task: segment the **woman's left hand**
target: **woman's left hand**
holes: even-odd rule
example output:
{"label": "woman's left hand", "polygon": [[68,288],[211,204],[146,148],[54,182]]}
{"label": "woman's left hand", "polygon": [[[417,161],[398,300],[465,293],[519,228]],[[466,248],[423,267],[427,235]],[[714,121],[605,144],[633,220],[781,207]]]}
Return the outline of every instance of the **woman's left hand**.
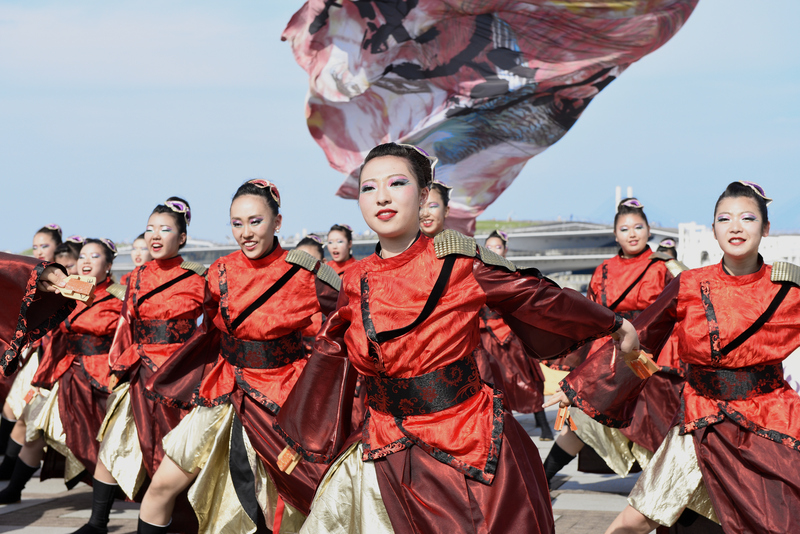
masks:
{"label": "woman's left hand", "polygon": [[612,335],[619,350],[623,354],[628,354],[639,350],[640,347],[638,335],[632,324],[627,320],[623,320],[622,326]]}

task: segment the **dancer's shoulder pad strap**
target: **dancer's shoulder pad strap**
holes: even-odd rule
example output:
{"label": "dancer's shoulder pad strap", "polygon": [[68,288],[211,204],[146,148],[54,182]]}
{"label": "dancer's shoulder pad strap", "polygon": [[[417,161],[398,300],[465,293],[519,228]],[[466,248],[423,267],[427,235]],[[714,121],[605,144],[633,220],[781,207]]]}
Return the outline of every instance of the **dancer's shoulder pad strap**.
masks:
{"label": "dancer's shoulder pad strap", "polygon": [[125,294],[127,289],[127,285],[114,283],[109,285],[106,289],[106,292],[121,301],[124,301]]}
{"label": "dancer's shoulder pad strap", "polygon": [[206,267],[202,263],[190,261],[183,261],[180,266],[184,270],[191,271],[200,276],[205,276],[206,271]]}
{"label": "dancer's shoulder pad strap", "polygon": [[287,263],[298,266],[315,274],[318,279],[339,291],[341,287],[341,279],[335,271],[331,267],[302,250],[292,249],[288,253],[285,259]]}
{"label": "dancer's shoulder pad strap", "polygon": [[790,282],[800,287],[800,266],[787,262],[774,262],[772,266],[771,277],[771,281],[776,282]]}

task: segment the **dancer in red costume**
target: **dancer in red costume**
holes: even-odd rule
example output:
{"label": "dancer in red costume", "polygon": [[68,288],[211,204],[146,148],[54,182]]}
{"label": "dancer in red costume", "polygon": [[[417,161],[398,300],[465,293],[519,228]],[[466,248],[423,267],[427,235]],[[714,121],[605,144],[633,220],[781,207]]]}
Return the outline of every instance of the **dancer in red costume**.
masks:
{"label": "dancer in red costume", "polygon": [[[491,369],[492,381],[504,392],[504,400],[509,410],[534,414],[536,425],[541,430],[540,441],[553,441],[553,434],[542,406],[544,399],[544,378],[539,361],[531,358],[526,353],[523,344],[503,320],[501,315],[485,306],[480,312],[481,326],[481,343],[488,355],[487,362]],[[487,237],[485,245],[487,249],[505,258],[508,251],[508,235],[504,232],[496,230]]]}
{"label": "dancer in red costume", "polygon": [[[766,265],[757,251],[761,240],[769,231],[766,195],[761,187],[751,182],[733,182],[727,187],[715,205],[713,230],[724,256],[719,264],[683,272],[635,322],[644,349],[656,356],[670,335],[677,337],[678,353],[687,366],[687,379],[682,393],[680,417],[640,477],[629,498],[630,506],[615,520],[608,532],[648,532],[660,525],[672,525],[686,507],[720,522],[725,532],[785,533],[794,531],[800,520],[800,420],[792,415],[800,411],[800,397],[784,380],[781,362],[800,345],[800,320],[797,313],[800,302],[800,267],[785,263]],[[635,398],[646,382],[636,377],[610,347],[605,347],[568,376],[561,385],[573,404],[595,419],[609,425],[622,426],[632,417]]]}
{"label": "dancer in red costume", "polygon": [[[626,476],[638,458],[644,464],[666,435],[678,406],[683,373],[674,350],[664,350],[660,363],[661,371],[651,384],[639,407],[640,412],[628,437],[614,430],[604,429],[587,418],[577,434],[566,424],[544,462],[548,482],[589,443],[595,450],[587,449],[589,463],[596,463],[595,469],[605,470],[604,461],[612,471],[622,476]],[[614,220],[614,235],[620,249],[617,255],[601,263],[593,273],[586,296],[631,320],[656,300],[666,286],[682,268],[670,255],[654,254],[647,243],[651,235],[643,204],[634,198],[626,198],[619,203]],[[588,355],[601,347],[606,340],[600,339],[551,364],[555,368],[571,370],[585,360]],[[597,460],[591,461],[595,451],[603,461]],[[631,449],[632,441],[639,444],[641,448]],[[580,420],[581,414],[576,414],[576,420]]]}
{"label": "dancer in red costume", "polygon": [[[36,370],[43,347],[47,345],[49,336],[42,336],[42,339],[23,347],[17,364],[12,371],[0,376],[0,403],[2,403],[2,416],[0,416],[0,450],[5,454],[0,469],[0,480],[8,480],[12,473],[19,453],[25,440],[24,425],[15,426],[25,406],[25,396],[30,387],[30,381]],[[33,256],[39,261],[54,262],[56,250],[62,243],[62,230],[58,224],[48,224],[39,229],[33,237],[32,250]],[[16,305],[10,309],[15,310]]]}
{"label": "dancer in red costume", "polygon": [[327,239],[327,246],[332,258],[327,264],[341,277],[345,270],[357,261],[352,255],[352,229],[349,225],[343,224],[334,224],[329,231]]}
{"label": "dancer in red costume", "polygon": [[[200,531],[255,531],[260,507],[271,530],[280,531],[280,525],[301,524],[325,469],[323,465],[306,464],[291,478],[274,465],[284,443],[272,428],[273,420],[307,363],[301,333],[316,312],[331,313],[337,299],[340,279],[332,269],[303,251],[284,251],[275,235],[281,228],[280,196],[276,185],[257,178],[239,187],[230,206],[231,230],[241,250],[217,260],[209,267],[203,325],[185,347],[171,358],[149,384],[150,396],[165,402],[196,406],[187,417],[164,439],[166,456],[143,500],[140,513],[139,532],[167,532],[175,496],[194,482],[189,497],[200,522]],[[256,487],[265,487],[266,498],[258,500]],[[247,458],[257,456],[260,460],[253,469]],[[245,459],[241,466],[235,465],[237,456]]]}
{"label": "dancer in red costume", "polygon": [[452,188],[439,181],[434,180],[431,185],[428,197],[420,210],[420,230],[427,236],[432,238],[445,229],[445,222],[446,218],[449,213],[449,198]]}
{"label": "dancer in red costume", "polygon": [[[554,532],[553,517],[544,473],[535,447],[526,433],[503,406],[502,394],[481,383],[473,354],[480,344],[478,313],[484,304],[499,311],[534,356],[556,357],[591,339],[616,332],[626,352],[639,347],[631,324],[572,290],[563,290],[534,270],[519,271],[510,262],[480,246],[472,239],[448,230],[431,239],[419,233],[419,210],[427,198],[432,172],[428,158],[413,148],[389,143],[370,150],[360,174],[359,206],[368,225],[380,236],[376,253],[360,261],[345,273],[337,310],[327,319],[305,371],[277,416],[277,427],[291,448],[282,453],[281,462],[294,456],[304,462],[333,463],[322,482],[301,532],[418,532],[420,527],[432,531],[473,532]],[[367,406],[363,432],[347,443],[350,401],[357,371],[366,376]]]}
{"label": "dancer in red costume", "polygon": [[[136,497],[146,475],[152,477],[163,457],[162,439],[188,411],[152,401],[144,395],[146,381],[193,333],[202,310],[204,279],[200,274],[204,269],[201,265],[184,262],[178,252],[186,242],[191,213],[189,203],[179,197],[171,197],[163,204],[156,207],[148,219],[145,237],[153,259],[132,273],[109,357],[112,375],[111,385],[114,390],[109,400],[107,413],[101,427],[102,441],[94,474],[92,514],[89,522],[77,531],[82,534],[105,533],[118,484],[131,500]],[[116,388],[114,383],[119,378],[130,381]]]}
{"label": "dancer in red costume", "polygon": [[[316,235],[312,234],[305,237],[299,241],[295,248],[303,251],[309,254],[319,261],[324,262],[324,251],[322,239]],[[316,313],[312,317],[312,323],[304,329],[302,333],[304,346],[306,353],[310,356],[315,338],[317,334],[320,330],[324,320],[324,315],[321,311]]]}
{"label": "dancer in red costume", "polygon": [[121,301],[105,291],[111,283],[109,275],[115,254],[114,244],[110,240],[88,239],[80,251],[77,267],[81,275],[94,277],[97,282],[93,303],[89,306],[81,302],[54,333],[51,342],[46,349],[31,383],[37,394],[29,403],[28,421],[18,421],[17,425],[27,426],[28,439],[20,452],[8,486],[0,492],[0,504],[18,502],[25,485],[39,467],[46,444],[68,457],[68,464],[66,480],[68,487],[73,487],[87,471],[94,472],[99,444],[95,438],[106,411],[106,404],[110,391],[108,384],[108,354],[122,305]]}

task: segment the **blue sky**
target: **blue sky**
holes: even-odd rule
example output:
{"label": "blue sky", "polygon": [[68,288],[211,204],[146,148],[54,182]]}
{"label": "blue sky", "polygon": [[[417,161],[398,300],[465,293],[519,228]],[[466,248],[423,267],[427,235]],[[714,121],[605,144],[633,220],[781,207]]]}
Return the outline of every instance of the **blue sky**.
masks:
{"label": "blue sky", "polygon": [[[153,206],[173,194],[184,196],[193,204],[192,237],[223,242],[231,235],[227,214],[232,193],[243,180],[260,176],[278,183],[283,198],[284,235],[326,229],[335,222],[350,223],[357,230],[367,230],[355,203],[333,196],[343,177],[332,169],[306,129],[303,110],[308,81],[279,35],[300,2],[98,2],[5,1],[0,6],[0,211],[0,250],[20,251],[29,247],[34,230],[55,221],[67,232],[129,241],[141,231]],[[662,48],[634,65],[600,94],[564,139],[529,163],[508,191],[484,214],[483,218],[554,219],[558,217],[610,222],[614,212],[614,185],[632,186],[652,221],[673,227],[686,220],[709,224],[715,199],[730,180],[745,179],[759,182],[776,201],[770,206],[773,231],[800,232],[798,172],[800,153],[800,39],[794,23],[800,19],[800,3],[786,0],[757,3],[735,0],[703,0],[682,30]]]}

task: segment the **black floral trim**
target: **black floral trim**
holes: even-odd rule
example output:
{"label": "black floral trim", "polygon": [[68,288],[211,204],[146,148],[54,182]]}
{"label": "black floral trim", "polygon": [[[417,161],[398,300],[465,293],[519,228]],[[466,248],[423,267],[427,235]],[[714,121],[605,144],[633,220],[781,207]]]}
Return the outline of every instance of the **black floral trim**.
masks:
{"label": "black floral trim", "polygon": [[613,428],[624,428],[630,426],[630,421],[627,421],[611,417],[600,412],[587,401],[580,397],[565,379],[559,383],[562,390],[570,400],[573,406],[577,407],[587,415],[596,421],[605,426]]}
{"label": "black floral trim", "polygon": [[287,445],[300,455],[306,461],[319,464],[329,464],[335,456],[334,454],[325,454],[313,453],[306,450],[297,442],[290,437],[285,432],[275,420],[273,423],[273,428],[278,434],[285,441]]}
{"label": "black floral trim", "polygon": [[668,366],[659,366],[659,373],[669,374],[679,376],[685,378],[686,374],[684,368],[679,368]]}
{"label": "black floral trim", "polygon": [[233,333],[232,323],[229,311],[229,300],[227,276],[226,268],[224,263],[220,261],[218,267],[220,298],[220,312],[227,329],[232,335]]}
{"label": "black floral trim", "polygon": [[79,362],[80,368],[83,375],[93,388],[106,393],[111,393],[111,389],[103,385],[96,380],[86,369],[83,361],[83,357],[79,357]]}
{"label": "black floral trim", "polygon": [[720,409],[722,413],[743,428],[759,436],[784,445],[796,451],[800,452],[800,440],[786,434],[773,430],[763,428],[746,418],[743,414],[735,410],[731,410],[727,403],[720,403]]}
{"label": "black floral trim", "polygon": [[37,327],[29,330],[27,322],[27,313],[34,299],[37,283],[45,268],[53,263],[41,262],[33,268],[26,285],[26,289],[21,304],[16,328],[13,338],[0,361],[4,374],[8,376],[14,373],[19,365],[19,351],[26,345],[39,339],[68,317],[77,304],[73,301],[68,301],[54,314]]}
{"label": "black floral trim", "polygon": [[366,406],[362,429],[362,460],[367,461],[378,459],[411,447],[413,443],[409,438],[403,437],[377,449],[373,450],[370,444],[369,423],[371,416],[371,407]]}
{"label": "black floral trim", "polygon": [[145,397],[153,401],[164,405],[168,407],[186,410],[192,410],[195,406],[203,404],[192,402],[182,402],[175,398],[162,395],[145,387],[144,392]]}
{"label": "black floral trim", "polygon": [[269,398],[253,387],[244,379],[241,368],[234,368],[236,383],[244,392],[260,404],[272,412],[274,416],[278,414],[280,410],[280,406],[276,402]]}
{"label": "black floral trim", "polygon": [[367,273],[363,273],[360,282],[361,295],[360,302],[362,317],[362,321],[368,341],[368,354],[373,361],[376,370],[381,377],[386,376],[386,370],[383,364],[376,330],[373,322],[371,318],[371,313],[369,305],[369,296],[370,290],[367,277]]}
{"label": "black floral trim", "polygon": [[133,310],[135,311],[135,315],[137,319],[140,319],[140,316],[138,308],[138,299],[141,283],[141,276],[147,267],[147,265],[145,264],[134,270],[131,276],[136,278],[134,286],[134,291],[130,292],[130,296]]}
{"label": "black floral trim", "polygon": [[710,295],[710,283],[707,281],[700,282],[701,298],[708,324],[711,353],[712,365],[718,365],[721,359],[719,326],[717,321],[715,312]]}
{"label": "black floral trim", "polygon": [[601,276],[602,274],[601,291],[601,303],[604,307],[608,307],[607,298],[607,287],[606,287],[608,276],[608,265],[604,263],[602,267]]}

